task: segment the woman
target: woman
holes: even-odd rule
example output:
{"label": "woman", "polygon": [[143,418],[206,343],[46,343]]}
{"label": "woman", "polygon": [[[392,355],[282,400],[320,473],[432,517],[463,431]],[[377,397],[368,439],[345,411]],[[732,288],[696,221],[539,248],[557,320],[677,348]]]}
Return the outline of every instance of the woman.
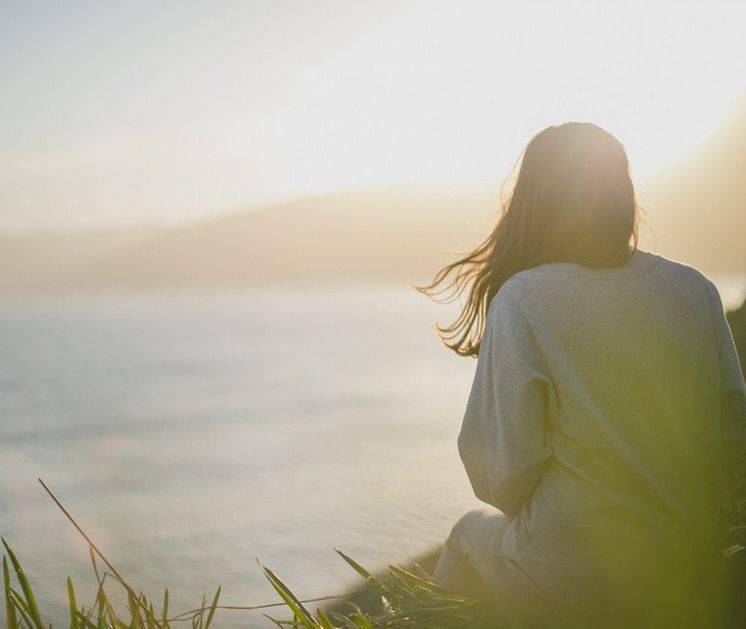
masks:
{"label": "woman", "polygon": [[661,626],[663,615],[685,611],[677,626],[690,621],[702,627],[682,601],[712,602],[706,591],[719,555],[718,516],[722,475],[731,455],[739,451],[746,435],[746,405],[741,368],[716,287],[695,268],[637,249],[637,208],[625,150],[611,134],[589,123],[569,123],[543,129],[526,146],[515,184],[496,228],[472,253],[440,270],[432,284],[418,289],[430,295],[467,296],[462,311],[452,326],[438,327],[446,345],[461,355],[479,357],[457,445],[476,496],[493,508],[466,513],[454,527],[435,570],[434,579],[447,588],[527,610],[551,610],[552,618],[617,620],[623,626]]}

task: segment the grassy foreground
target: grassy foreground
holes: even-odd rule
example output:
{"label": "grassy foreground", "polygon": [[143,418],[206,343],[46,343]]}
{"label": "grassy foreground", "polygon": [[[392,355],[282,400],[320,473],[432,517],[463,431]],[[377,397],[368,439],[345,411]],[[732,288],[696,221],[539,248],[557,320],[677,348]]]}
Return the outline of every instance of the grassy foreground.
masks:
{"label": "grassy foreground", "polygon": [[[480,617],[478,601],[448,592],[434,583],[427,572],[416,564],[412,570],[390,565],[391,574],[389,579],[378,579],[341,551],[336,550],[340,557],[374,589],[384,604],[379,613],[371,613],[350,602],[346,612],[316,609],[314,614],[305,606],[309,601],[301,601],[270,568],[260,566],[262,572],[277,593],[290,617],[283,619],[264,613],[267,621],[279,627],[300,627],[324,629],[340,628],[409,627],[476,627]],[[208,629],[212,624],[219,609],[268,609],[276,605],[225,608],[219,605],[221,588],[217,589],[209,603],[205,596],[197,608],[179,613],[169,611],[169,592],[166,588],[161,602],[156,603],[141,592],[137,592],[125,581],[97,547],[71,519],[88,543],[91,564],[98,586],[94,602],[87,605],[78,602],[72,580],[67,577],[70,629],[170,628],[183,622],[191,623],[193,628]],[[53,626],[44,622],[30,583],[13,551],[4,538],[3,573],[6,626],[10,629],[40,629]],[[117,610],[110,597],[109,586],[125,590],[127,601],[126,610]]]}
{"label": "grassy foreground", "polygon": [[[541,616],[525,617],[507,607],[499,611],[485,606],[478,601],[447,592],[432,582],[428,573],[420,569],[410,571],[392,565],[390,578],[380,579],[371,575],[351,559],[338,551],[347,562],[371,584],[369,594],[375,592],[380,603],[378,612],[367,611],[352,601],[345,602],[348,611],[327,611],[317,608],[315,614],[268,568],[262,567],[263,572],[287,607],[287,618],[281,618],[265,613],[267,621],[278,627],[298,627],[318,629],[347,628],[363,629],[416,627],[450,629],[534,629],[540,627],[577,627],[571,622],[553,621]],[[220,609],[258,609],[258,607],[223,607],[219,606],[220,588],[216,591],[209,606],[205,597],[196,609],[174,614],[169,612],[169,595],[166,589],[159,608],[142,593],[135,594],[126,583],[113,576],[110,580],[127,590],[128,602],[126,612],[116,611],[107,594],[105,582],[111,573],[99,573],[93,553],[91,557],[99,587],[93,605],[79,604],[76,599],[73,583],[67,578],[70,621],[70,629],[149,628],[170,628],[186,622],[199,629],[210,627]],[[53,627],[44,623],[28,580],[9,546],[3,541],[7,555],[3,561],[6,625],[9,629]],[[743,567],[741,563],[737,589],[733,588],[731,601],[724,613],[724,622],[715,626],[737,629],[744,626],[744,610],[741,601],[744,593]],[[644,627],[699,627],[705,625],[654,623]],[[12,584],[8,565],[9,556],[18,585]],[[727,550],[726,556],[742,551],[744,546]],[[624,627],[629,625],[608,624],[607,626]]]}
{"label": "grassy foreground", "polygon": [[[125,581],[106,557],[42,482],[44,486],[88,544],[92,570],[98,584],[95,599],[89,604],[81,604],[77,599],[73,582],[67,578],[70,629],[169,628],[187,623],[196,629],[206,629],[215,623],[220,609],[265,610],[266,621],[278,627],[300,627],[312,629],[355,628],[361,629],[427,627],[447,629],[575,627],[575,622],[560,622],[557,616],[548,621],[546,614],[528,614],[505,605],[488,607],[480,601],[449,592],[434,583],[428,571],[418,562],[406,567],[390,565],[388,575],[374,576],[340,550],[335,551],[364,581],[366,587],[346,595],[343,602],[330,607],[311,610],[307,603],[327,601],[323,599],[304,601],[289,589],[271,569],[260,565],[261,570],[278,595],[283,617],[269,609],[279,605],[228,607],[220,606],[221,588],[217,590],[208,602],[207,596],[193,609],[177,613],[170,611],[168,589],[157,603]],[[740,482],[729,495],[723,515],[729,525],[724,532],[724,540],[730,541],[722,553],[726,575],[727,591],[723,605],[724,623],[709,626],[742,627],[746,618],[746,516],[746,491]],[[3,573],[6,625],[9,629],[50,627],[39,610],[31,585],[10,545],[4,540]],[[110,587],[126,594],[126,610],[117,609],[110,596]],[[649,627],[700,627],[693,624],[656,624]],[[437,552],[423,557],[428,567],[434,564]]]}

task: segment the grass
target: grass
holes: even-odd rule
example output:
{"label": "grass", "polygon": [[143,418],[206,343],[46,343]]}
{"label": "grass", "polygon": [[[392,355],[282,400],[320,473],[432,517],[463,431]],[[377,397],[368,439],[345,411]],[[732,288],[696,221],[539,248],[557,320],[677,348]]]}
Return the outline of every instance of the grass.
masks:
{"label": "grass", "polygon": [[[436,629],[524,628],[549,626],[539,615],[530,616],[506,606],[499,609],[477,600],[448,591],[436,584],[429,573],[418,562],[409,567],[390,565],[387,575],[373,575],[342,551],[335,549],[338,554],[364,581],[364,587],[353,594],[346,595],[344,603],[327,610],[318,607],[312,612],[307,605],[342,597],[301,600],[268,566],[258,566],[282,602],[255,606],[220,606],[221,588],[217,589],[209,601],[205,595],[196,608],[178,613],[170,611],[168,589],[158,603],[137,591],[125,580],[48,487],[39,479],[43,487],[88,544],[92,571],[96,578],[97,588],[94,600],[88,604],[80,604],[70,577],[66,581],[70,629],[118,629],[131,628],[164,629],[191,624],[194,629],[207,629],[215,623],[219,610],[262,610],[268,622],[276,626],[315,629],[350,628],[364,629],[425,627]],[[743,600],[746,593],[746,572],[743,559],[746,542],[746,482],[734,483],[723,504],[724,536],[725,547],[722,554],[728,568],[730,592],[728,598],[725,627],[741,627],[746,616]],[[10,629],[40,629],[53,626],[44,621],[29,581],[16,555],[6,540],[2,539],[4,549],[3,570],[6,626]],[[110,587],[115,587],[126,596],[126,609],[116,609],[110,594]],[[284,608],[288,618],[276,618],[269,610]],[[552,627],[560,626],[555,617]]]}
{"label": "grass", "polygon": [[[219,605],[221,590],[219,586],[209,603],[205,595],[197,608],[173,614],[169,607],[169,593],[166,588],[161,602],[155,602],[129,584],[43,481],[39,479],[41,485],[88,544],[91,566],[98,587],[94,599],[90,604],[80,604],[72,580],[66,580],[70,629],[115,629],[132,628],[165,629],[190,623],[194,629],[208,629],[215,621],[217,610],[265,610],[281,606],[293,614],[291,619],[278,619],[265,612],[267,621],[281,627],[303,627],[324,629],[347,627],[354,628],[430,626],[449,627],[475,626],[471,621],[477,618],[478,601],[451,593],[436,584],[425,570],[415,564],[412,570],[390,565],[391,575],[385,581],[374,576],[339,549],[335,552],[371,586],[377,589],[384,603],[384,610],[377,614],[372,614],[353,604],[347,613],[317,609],[314,614],[305,606],[310,602],[321,602],[340,597],[327,597],[301,601],[270,568],[260,565],[260,569],[283,602],[253,606],[223,606]],[[28,578],[11,546],[3,537],[3,586],[6,613],[5,618],[8,629],[40,629],[53,626],[44,621]],[[110,587],[115,587],[126,596],[126,609],[118,610],[112,600]]]}

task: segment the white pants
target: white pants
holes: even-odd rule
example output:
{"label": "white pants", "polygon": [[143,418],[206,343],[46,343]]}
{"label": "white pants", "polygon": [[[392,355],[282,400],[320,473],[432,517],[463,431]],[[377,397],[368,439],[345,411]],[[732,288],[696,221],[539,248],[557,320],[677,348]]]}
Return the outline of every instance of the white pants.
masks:
{"label": "white pants", "polygon": [[497,510],[484,508],[469,511],[459,519],[452,529],[433,573],[434,581],[451,591],[473,596],[486,596],[497,582],[500,563],[499,548],[504,528],[509,519]]}
{"label": "white pants", "polygon": [[[551,617],[556,619],[562,603],[554,597],[547,597],[547,593],[516,565],[501,554],[501,544],[506,525],[511,521],[494,508],[483,508],[470,511],[460,518],[454,526],[434,570],[433,577],[436,583],[454,592],[482,599],[497,606],[517,613],[534,615],[542,610],[551,611]],[[591,619],[588,623],[565,624],[571,627],[585,626],[594,627],[599,626],[597,613],[602,614],[604,627],[660,627],[669,626],[702,628],[716,626],[712,609],[707,609],[707,601],[701,600],[703,608],[686,610],[686,606],[667,609],[661,606],[662,601],[657,603],[658,621],[645,610],[622,608],[618,617],[608,617],[605,609],[588,608],[578,619]],[[630,613],[636,620],[631,620],[623,614]],[[672,616],[677,618],[674,625],[669,620]],[[699,598],[706,599],[701,592]]]}

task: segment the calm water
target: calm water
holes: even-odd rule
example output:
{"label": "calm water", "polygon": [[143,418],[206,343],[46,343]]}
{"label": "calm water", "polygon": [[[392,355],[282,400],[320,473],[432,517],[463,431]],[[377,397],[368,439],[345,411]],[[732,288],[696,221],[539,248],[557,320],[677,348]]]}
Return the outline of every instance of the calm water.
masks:
{"label": "calm water", "polygon": [[[65,578],[69,573],[82,586],[91,584],[86,545],[42,491],[35,478],[44,478],[124,576],[157,597],[168,584],[177,609],[193,608],[203,592],[222,583],[226,605],[274,602],[276,597],[257,568],[256,556],[307,597],[337,593],[356,583],[356,576],[331,550],[336,545],[372,568],[407,559],[441,541],[460,512],[474,504],[457,456],[455,441],[475,362],[451,356],[437,342],[430,324],[444,313],[411,290],[373,289],[362,292],[279,293],[47,299],[4,303],[0,308],[0,462],[0,530],[20,555],[54,621],[64,619]],[[264,626],[262,615],[224,611],[222,626],[232,619],[244,626]]]}
{"label": "calm water", "polygon": [[[304,597],[342,592],[357,579],[331,549],[336,545],[374,570],[410,558],[442,541],[459,513],[475,505],[454,446],[475,363],[452,356],[438,344],[430,325],[435,319],[448,320],[450,311],[407,289],[379,288],[356,291],[276,292],[199,295],[80,297],[16,300],[0,304],[0,532],[16,548],[53,622],[65,624],[65,576],[74,577],[85,601],[92,588],[86,545],[35,482],[43,477],[126,578],[158,599],[165,585],[171,589],[173,610],[195,607],[202,593],[223,584],[223,604],[249,605],[277,600],[256,566],[255,557],[271,567]],[[266,626],[257,612],[221,611],[220,625]],[[742,278],[716,278],[726,301],[736,303],[746,287]]]}

